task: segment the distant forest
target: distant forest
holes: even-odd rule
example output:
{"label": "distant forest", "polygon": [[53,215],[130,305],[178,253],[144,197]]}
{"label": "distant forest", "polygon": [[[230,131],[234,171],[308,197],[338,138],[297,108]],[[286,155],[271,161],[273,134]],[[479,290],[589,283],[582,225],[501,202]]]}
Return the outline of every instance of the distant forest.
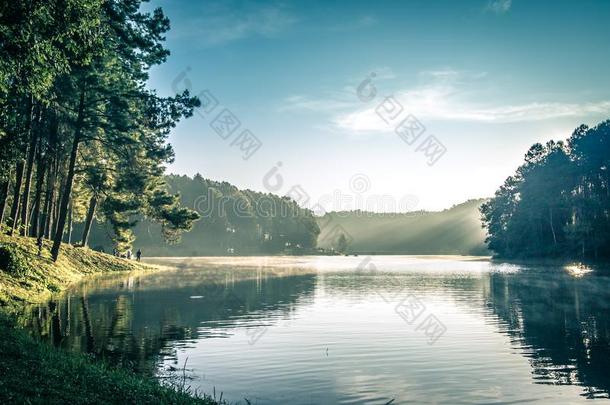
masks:
{"label": "distant forest", "polygon": [[[481,226],[479,208],[485,200],[473,200],[439,212],[420,211],[406,214],[379,214],[367,212],[331,212],[322,217],[315,217],[311,210],[301,208],[292,198],[240,189],[228,183],[204,179],[200,174],[192,178],[187,176],[169,175],[164,178],[172,193],[180,192],[180,204],[196,211],[201,217],[190,232],[184,233],[177,243],[167,244],[159,231],[160,225],[142,217],[134,228],[135,247],[142,250],[146,256],[181,256],[267,254],[356,253],[403,254],[437,254],[490,255],[484,242],[485,233]],[[112,248],[112,226],[101,219],[93,225],[90,239],[92,248],[108,250]],[[83,224],[75,224],[74,232],[79,235]]]}
{"label": "distant forest", "polygon": [[[136,238],[135,247],[142,249],[146,256],[166,256],[269,254],[353,253],[408,254],[441,254],[490,255],[484,243],[485,234],[481,227],[479,208],[485,200],[473,200],[439,212],[422,211],[404,214],[378,214],[367,212],[331,212],[322,217],[315,217],[311,211],[300,207],[291,198],[239,189],[228,183],[209,180],[197,175],[193,178],[185,176],[169,175],[165,179],[172,193],[180,191],[180,203],[195,210],[201,217],[190,232],[184,233],[177,244],[167,245],[159,232],[159,225],[144,218],[133,228]],[[90,246],[107,250],[112,248],[112,228],[106,223],[100,222],[93,225]],[[74,231],[79,235],[82,224],[77,224]]]}
{"label": "distant forest", "polygon": [[[358,211],[344,212],[331,212],[318,220],[322,230],[318,240],[320,247],[370,254],[445,254],[468,255],[490,255],[484,243],[485,233],[481,226],[479,208],[485,200],[477,199],[468,201],[445,210],[437,212],[422,211],[406,213],[375,213]],[[343,248],[337,235],[345,234],[346,242]]]}
{"label": "distant forest", "polygon": [[[191,256],[204,255],[302,253],[311,252],[315,247],[320,229],[311,211],[300,207],[293,199],[272,194],[240,189],[226,182],[218,182],[206,179],[199,175],[193,177],[174,175],[167,175],[165,181],[171,194],[180,194],[180,205],[193,209],[201,218],[194,223],[191,231],[183,234],[179,242],[169,245],[160,231],[161,225],[144,217],[140,218],[134,229],[137,248],[142,249],[145,255]],[[97,248],[112,249],[112,227],[103,221],[94,225],[91,237],[91,246]],[[77,234],[82,225],[77,225]]]}
{"label": "distant forest", "polygon": [[484,225],[488,233],[487,241],[491,250],[501,257],[514,258],[569,258],[587,260],[610,259],[610,120],[591,128],[584,125],[577,127],[567,142],[550,141],[544,144],[534,144],[525,155],[525,161],[512,176],[508,177],[492,199],[484,204],[481,209]]}

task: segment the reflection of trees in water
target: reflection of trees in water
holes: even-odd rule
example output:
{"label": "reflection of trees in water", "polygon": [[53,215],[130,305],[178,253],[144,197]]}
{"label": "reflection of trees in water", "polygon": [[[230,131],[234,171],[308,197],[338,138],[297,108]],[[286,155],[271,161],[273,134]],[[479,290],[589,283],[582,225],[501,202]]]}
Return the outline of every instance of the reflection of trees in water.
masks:
{"label": "reflection of trees in water", "polygon": [[320,279],[325,291],[332,296],[353,295],[355,290],[365,296],[404,288],[417,293],[440,293],[464,310],[480,311],[481,305],[500,318],[503,324],[501,332],[508,334],[514,344],[530,360],[534,381],[545,384],[577,384],[585,387],[583,395],[589,397],[608,397],[610,392],[610,278],[590,275],[582,278],[576,278],[558,268],[524,268],[517,272],[494,272],[479,274],[441,274],[372,272],[324,274]]}
{"label": "reflection of trees in water", "polygon": [[586,387],[583,395],[589,397],[608,396],[610,389],[610,285],[608,278],[594,277],[576,279],[562,272],[554,273],[533,270],[512,274],[491,274],[490,281],[489,301],[493,312],[506,322],[506,332],[523,350],[530,359],[535,380],[540,383],[557,384],[579,384]]}
{"label": "reflection of trees in water", "polygon": [[[313,294],[316,276],[310,274],[287,277],[276,277],[236,279],[202,283],[182,283],[181,287],[168,283],[162,285],[155,281],[151,284],[152,288],[146,288],[145,276],[139,284],[127,279],[120,281],[115,278],[117,290],[112,290],[107,286],[97,293],[85,287],[78,296],[67,295],[58,301],[35,308],[28,322],[31,331],[57,346],[87,353],[106,360],[111,364],[119,364],[150,375],[155,372],[162,356],[173,356],[175,342],[183,342],[202,337],[227,337],[236,326],[248,326],[248,322],[269,323],[288,316],[296,306],[297,301]],[[222,326],[222,333],[218,332],[218,326]]]}
{"label": "reflection of trees in water", "polygon": [[302,300],[311,300],[316,286],[334,298],[366,299],[367,295],[390,291],[398,285],[425,293],[430,292],[452,298],[455,304],[487,316],[491,313],[502,320],[502,329],[531,362],[534,378],[538,383],[561,384],[582,384],[585,388],[585,396],[608,396],[610,389],[610,279],[590,276],[577,279],[564,272],[531,268],[514,273],[453,274],[341,273],[302,274],[298,273],[268,274],[255,269],[232,272],[223,271],[163,272],[141,276],[119,276],[93,281],[57,302],[37,307],[29,320],[31,329],[56,345],[106,358],[113,364],[123,364],[147,373],[154,373],[161,357],[172,358],[176,347],[196,338],[228,336],[237,327],[272,323],[288,315]]}

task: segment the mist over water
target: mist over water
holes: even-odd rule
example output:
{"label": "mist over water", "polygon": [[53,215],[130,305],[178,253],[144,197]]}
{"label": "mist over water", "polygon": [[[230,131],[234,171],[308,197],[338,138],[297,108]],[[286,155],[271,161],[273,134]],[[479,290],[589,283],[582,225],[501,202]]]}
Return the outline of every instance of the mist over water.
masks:
{"label": "mist over water", "polygon": [[87,353],[165,380],[170,376],[188,375],[187,384],[203,392],[223,392],[224,398],[235,403],[281,404],[384,403],[513,403],[518,402],[573,403],[610,396],[610,278],[598,270],[586,273],[569,268],[499,264],[476,258],[395,256],[350,257],[171,258],[150,260],[177,269],[145,274],[123,274],[90,279],[47,304],[32,309],[26,320],[33,333],[58,346]]}

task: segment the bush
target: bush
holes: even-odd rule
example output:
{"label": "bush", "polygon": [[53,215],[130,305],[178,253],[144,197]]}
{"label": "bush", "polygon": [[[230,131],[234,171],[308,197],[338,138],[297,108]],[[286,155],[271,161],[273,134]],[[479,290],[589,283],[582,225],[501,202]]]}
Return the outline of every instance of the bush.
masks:
{"label": "bush", "polygon": [[17,246],[6,244],[0,244],[0,270],[4,271],[9,274],[16,276],[25,276],[28,271],[27,260],[24,254]]}

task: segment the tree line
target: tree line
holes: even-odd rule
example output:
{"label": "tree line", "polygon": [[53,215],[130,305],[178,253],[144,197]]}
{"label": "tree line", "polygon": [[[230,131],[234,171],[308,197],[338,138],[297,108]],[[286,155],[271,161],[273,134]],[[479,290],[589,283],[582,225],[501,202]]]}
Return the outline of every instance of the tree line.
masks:
{"label": "tree line", "polygon": [[[148,255],[176,255],[180,256],[264,254],[289,253],[306,253],[315,248],[320,229],[312,211],[301,207],[290,197],[241,189],[227,182],[219,182],[203,178],[199,173],[192,177],[181,175],[166,175],[165,180],[171,192],[180,192],[180,203],[196,211],[200,217],[191,231],[183,235],[179,243],[168,246],[158,232],[160,225],[148,219],[142,219],[133,230],[137,240],[137,248],[142,250]],[[107,250],[112,241],[107,237],[109,224],[98,222],[94,227],[91,237],[91,247]],[[80,229],[83,224],[79,224],[76,229]]]}
{"label": "tree line", "polygon": [[479,208],[485,199],[473,199],[440,211],[428,211],[422,210],[398,213],[377,213],[358,210],[350,211],[329,212],[318,219],[322,230],[318,240],[318,247],[328,249],[334,248],[338,253],[383,254],[476,255],[489,255],[485,242],[485,232],[481,227]]}
{"label": "tree line", "polygon": [[[173,160],[175,154],[167,141],[168,134],[180,119],[189,117],[201,102],[187,92],[164,98],[146,86],[150,68],[165,61],[170,52],[163,45],[164,35],[169,29],[169,21],[160,8],[145,13],[141,8],[142,0],[21,0],[0,2],[0,225],[8,234],[46,238],[52,241],[51,255],[55,261],[65,240],[87,246],[92,223],[96,218],[110,224],[115,248],[126,250],[134,240],[133,228],[139,218],[144,217],[159,224],[165,240],[174,241],[199,218],[197,213],[180,205],[179,196],[169,193],[163,176],[165,165]],[[84,223],[81,235],[71,235],[73,222]]]}
{"label": "tree line", "polygon": [[536,143],[526,153],[524,162],[513,175],[507,178],[491,200],[481,206],[483,225],[487,230],[488,247],[501,257],[546,257],[588,260],[601,260],[610,258],[610,120],[593,127],[582,125],[575,129],[568,141],[550,141],[545,144]]}

